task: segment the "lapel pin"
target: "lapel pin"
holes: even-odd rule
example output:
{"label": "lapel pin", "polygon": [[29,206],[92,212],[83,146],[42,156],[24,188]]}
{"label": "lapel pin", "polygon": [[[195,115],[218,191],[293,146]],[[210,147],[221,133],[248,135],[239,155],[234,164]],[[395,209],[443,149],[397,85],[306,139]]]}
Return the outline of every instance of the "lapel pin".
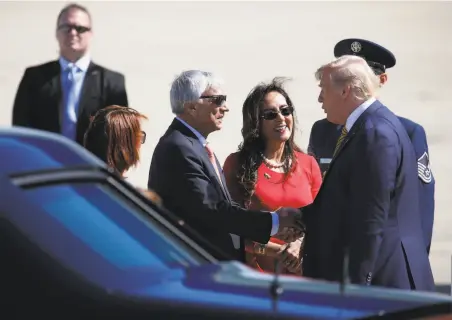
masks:
{"label": "lapel pin", "polygon": [[270,179],[271,177],[268,173],[264,173],[264,177],[267,179]]}

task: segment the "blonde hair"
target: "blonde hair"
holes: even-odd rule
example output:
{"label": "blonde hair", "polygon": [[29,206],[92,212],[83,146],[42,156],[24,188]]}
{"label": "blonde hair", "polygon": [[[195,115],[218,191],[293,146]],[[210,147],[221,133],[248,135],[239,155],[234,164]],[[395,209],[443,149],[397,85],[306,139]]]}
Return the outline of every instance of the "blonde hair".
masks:
{"label": "blonde hair", "polygon": [[355,98],[359,100],[366,100],[374,96],[380,87],[380,80],[378,76],[376,76],[374,72],[364,59],[358,56],[350,55],[344,55],[329,63],[322,66],[315,72],[315,77],[319,82],[322,78],[323,73],[326,68],[330,71],[329,75],[333,85],[338,88],[342,88],[345,86],[351,86],[351,91]]}

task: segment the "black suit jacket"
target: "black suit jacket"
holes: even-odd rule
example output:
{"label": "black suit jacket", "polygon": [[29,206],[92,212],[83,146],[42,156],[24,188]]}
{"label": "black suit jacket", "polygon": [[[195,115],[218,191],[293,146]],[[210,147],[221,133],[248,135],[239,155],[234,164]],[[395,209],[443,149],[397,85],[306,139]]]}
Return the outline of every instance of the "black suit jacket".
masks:
{"label": "black suit jacket", "polygon": [[360,116],[349,132],[326,174],[321,188],[313,204],[304,208],[304,215],[307,231],[305,247],[304,276],[335,281],[342,279],[344,248],[349,248],[349,275],[352,283],[421,290],[434,290],[434,281],[424,242],[419,211],[416,157],[406,130],[395,115],[377,100]]}
{"label": "black suit jacket", "polygon": [[[27,68],[20,82],[16,95],[13,108],[12,125],[21,126],[53,132],[61,133],[62,90],[61,85],[61,68],[58,60]],[[94,115],[98,110],[113,104],[128,107],[128,101],[125,86],[125,80],[123,75],[91,62],[85,76],[79,102],[76,139],[78,143],[83,144],[83,136],[89,124],[90,116]]]}
{"label": "black suit jacket", "polygon": [[266,212],[246,210],[233,203],[226,187],[225,179],[220,165],[217,160],[217,165],[221,173],[223,187],[220,183],[204,148],[194,133],[178,120],[174,120],[164,135],[159,141],[154,151],[149,174],[148,188],[157,192],[161,197],[166,208],[167,208],[180,217],[211,243],[233,259],[244,260],[244,248],[242,240],[240,249],[234,249],[230,233],[262,243],[267,243],[269,239],[272,225],[271,213]]}

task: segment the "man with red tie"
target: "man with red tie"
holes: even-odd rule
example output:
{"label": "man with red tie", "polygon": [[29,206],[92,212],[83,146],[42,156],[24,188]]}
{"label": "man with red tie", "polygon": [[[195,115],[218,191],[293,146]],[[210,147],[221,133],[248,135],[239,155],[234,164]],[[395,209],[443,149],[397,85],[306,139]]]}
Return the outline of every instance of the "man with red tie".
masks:
{"label": "man with red tie", "polygon": [[226,255],[218,258],[244,260],[244,252],[243,237],[261,243],[267,243],[270,237],[276,235],[290,242],[302,235],[301,216],[290,209],[283,208],[274,213],[254,210],[246,210],[233,203],[227,188],[221,166],[207,140],[209,134],[222,128],[223,119],[227,111],[226,96],[222,88],[222,82],[212,73],[196,70],[189,70],[181,73],[173,82],[170,93],[170,100],[172,111],[176,116],[166,132],[155,148],[149,172],[148,188],[157,192],[168,209],[183,219],[201,235]]}

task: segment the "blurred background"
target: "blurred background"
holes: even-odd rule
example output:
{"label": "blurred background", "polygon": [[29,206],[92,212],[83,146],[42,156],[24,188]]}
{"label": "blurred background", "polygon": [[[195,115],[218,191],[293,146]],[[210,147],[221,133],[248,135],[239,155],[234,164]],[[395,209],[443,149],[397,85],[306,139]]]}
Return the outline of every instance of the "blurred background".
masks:
{"label": "blurred background", "polygon": [[[436,207],[433,243],[430,256],[436,282],[450,293],[452,249],[452,198],[449,194],[452,190],[452,129],[450,116],[452,84],[452,43],[449,38],[452,27],[452,2],[335,2],[237,2],[231,1],[211,2],[151,2],[80,1],[91,11],[94,31],[93,60],[105,67],[125,73],[130,106],[146,114],[150,118],[144,125],[148,138],[142,150],[142,163],[128,174],[129,180],[139,187],[146,187],[149,166],[155,145],[173,118],[169,103],[169,88],[174,77],[183,70],[198,69],[215,72],[225,80],[230,111],[225,119],[223,130],[209,137],[221,162],[236,149],[241,140],[241,106],[250,89],[259,82],[271,80],[273,76],[284,76],[292,78],[286,86],[295,105],[298,118],[297,142],[305,151],[313,122],[324,117],[317,99],[319,91],[314,76],[316,68],[334,58],[333,47],[340,39],[352,37],[364,38],[379,43],[393,52],[398,60],[396,66],[388,70],[388,82],[380,94],[381,100],[397,114],[411,119],[423,125],[428,135],[432,168],[436,181]],[[17,86],[26,67],[56,59],[58,54],[55,36],[56,17],[59,11],[67,2],[1,1],[0,6],[0,28],[3,38],[2,53],[0,57],[0,125],[10,126],[12,106]]]}

